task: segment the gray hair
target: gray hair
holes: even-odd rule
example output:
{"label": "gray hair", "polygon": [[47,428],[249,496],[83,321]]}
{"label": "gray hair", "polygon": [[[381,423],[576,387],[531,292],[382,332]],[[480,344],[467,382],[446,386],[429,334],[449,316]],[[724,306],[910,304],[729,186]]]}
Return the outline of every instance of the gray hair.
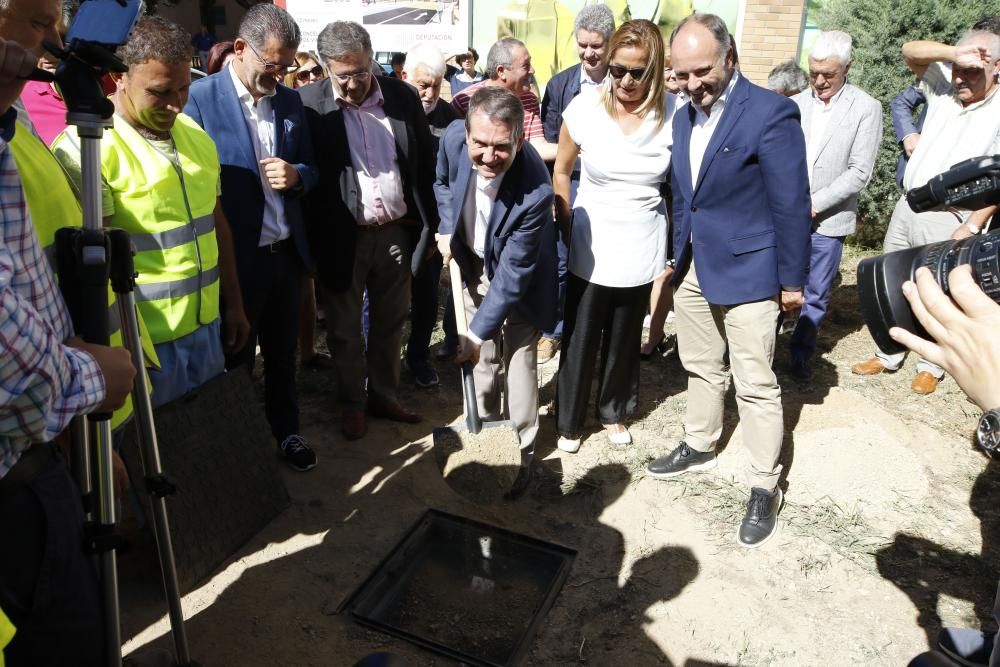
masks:
{"label": "gray hair", "polygon": [[990,31],[973,29],[965,33],[955,46],[961,46],[966,44],[971,41],[983,39],[990,44],[989,48],[992,58],[991,62],[996,63],[1000,57],[1000,35]]}
{"label": "gray hair", "polygon": [[512,37],[506,37],[496,42],[490,49],[488,53],[485,73],[488,78],[494,80],[498,78],[498,68],[502,66],[509,69],[513,64],[513,51],[515,47],[526,48],[524,43],[520,40]]}
{"label": "gray hair", "polygon": [[710,32],[718,47],[719,56],[723,57],[729,52],[733,51],[734,41],[724,20],[714,14],[694,12],[680,21],[671,34],[669,42],[672,49],[676,37],[683,28],[691,23],[699,24]]}
{"label": "gray hair", "polygon": [[612,10],[606,4],[599,4],[585,6],[576,16],[574,22],[574,35],[581,30],[602,34],[605,41],[609,40],[611,35],[615,29],[615,22]]}
{"label": "gray hair", "polygon": [[343,59],[346,55],[360,51],[364,51],[370,58],[373,52],[369,33],[358,23],[350,21],[337,21],[329,24],[321,31],[317,38],[317,51],[324,61]]}
{"label": "gray hair", "polygon": [[446,69],[445,58],[439,49],[432,45],[424,43],[417,43],[407,53],[403,69],[409,77],[415,76],[417,67],[423,67],[436,79],[444,76]]}
{"label": "gray hair", "polygon": [[265,48],[268,37],[273,37],[280,43],[282,47],[297,50],[301,40],[301,32],[297,23],[287,11],[270,3],[260,3],[252,6],[246,13],[239,26],[237,35],[258,50]]}
{"label": "gray hair", "polygon": [[809,58],[814,60],[821,61],[830,58],[836,58],[842,68],[850,65],[852,61],[852,39],[850,35],[841,31],[822,31],[817,37],[810,51]]}
{"label": "gray hair", "polygon": [[806,74],[802,69],[795,61],[789,60],[774,67],[769,74],[767,82],[768,89],[785,95],[795,94],[804,90],[809,86]]}
{"label": "gray hair", "polygon": [[171,65],[190,62],[190,47],[191,35],[178,25],[160,16],[153,15],[141,18],[126,43],[117,50],[117,55],[128,68],[151,61],[156,61]]}
{"label": "gray hair", "polygon": [[465,119],[465,128],[468,133],[471,129],[471,117],[477,113],[484,113],[490,120],[508,125],[511,129],[511,137],[515,144],[520,143],[524,132],[524,110],[519,98],[503,87],[495,86],[485,86],[480,88],[471,96]]}

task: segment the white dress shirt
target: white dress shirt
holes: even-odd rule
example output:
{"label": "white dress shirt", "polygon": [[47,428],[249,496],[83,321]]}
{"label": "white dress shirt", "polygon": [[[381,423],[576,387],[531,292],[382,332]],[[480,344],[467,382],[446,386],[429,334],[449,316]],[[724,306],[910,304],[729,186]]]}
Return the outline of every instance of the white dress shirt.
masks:
{"label": "white dress shirt", "polygon": [[492,179],[484,178],[473,166],[475,182],[475,216],[463,216],[464,236],[466,243],[480,259],[484,258],[485,250],[485,239],[489,221],[499,188],[502,182],[505,172]]}
{"label": "white dress shirt", "polygon": [[690,102],[695,110],[695,119],[691,131],[689,149],[689,160],[691,169],[692,187],[696,187],[705,152],[727,106],[727,98],[731,93],[740,75],[738,71],[734,71],[731,79],[726,88],[711,107],[710,114],[706,114],[702,107]]}
{"label": "white dress shirt", "polygon": [[809,134],[806,138],[807,150],[807,164],[809,181],[811,186],[813,179],[813,167],[824,138],[827,132],[834,107],[843,94],[845,88],[843,87],[832,97],[829,103],[825,103],[816,96],[815,91],[812,91],[811,100],[812,107],[811,124]]}
{"label": "white dress shirt", "polygon": [[[276,92],[263,96],[255,102],[251,93],[239,78],[231,63],[228,68],[238,95],[257,161],[274,156],[275,127],[273,110],[270,99]],[[286,239],[290,236],[290,230],[285,220],[283,200],[281,194],[273,189],[265,174],[263,166],[257,166],[265,200],[265,206],[259,243],[261,247]]]}

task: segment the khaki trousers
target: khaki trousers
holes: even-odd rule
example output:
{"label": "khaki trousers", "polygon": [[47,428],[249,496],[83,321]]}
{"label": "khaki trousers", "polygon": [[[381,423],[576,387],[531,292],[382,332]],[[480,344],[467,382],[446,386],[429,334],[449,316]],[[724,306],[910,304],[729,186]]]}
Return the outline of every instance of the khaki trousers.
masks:
{"label": "khaki trousers", "polygon": [[[346,291],[333,292],[321,286],[320,292],[324,307],[327,330],[327,340],[338,384],[338,396],[342,404],[363,408],[366,399],[365,378],[367,374],[367,393],[369,400],[384,404],[396,402],[400,376],[400,358],[402,331],[409,312],[412,243],[410,230],[403,224],[392,223],[378,227],[359,226],[356,247],[352,284]],[[367,288],[370,307],[370,328],[366,350],[362,335],[362,301]]]}
{"label": "khaki trousers", "polygon": [[[484,340],[480,350],[480,358],[474,369],[477,405],[482,421],[491,421],[509,418],[517,426],[521,451],[533,454],[539,426],[538,404],[537,349],[540,331],[514,311],[510,311],[498,335],[490,340]],[[489,280],[483,271],[482,260],[476,260],[473,267],[477,277],[463,276],[466,285],[463,293],[466,317],[470,324],[489,287]],[[506,412],[502,403],[501,388],[506,397]]]}
{"label": "khaki trousers", "polygon": [[[725,394],[731,366],[744,442],[750,458],[749,479],[751,486],[773,491],[782,468],[778,463],[784,431],[780,387],[771,366],[775,347],[776,329],[775,324],[779,309],[777,298],[730,306],[711,305],[702,294],[693,261],[681,284],[675,290],[674,303],[680,359],[688,375],[687,407],[685,417],[685,442],[693,449],[704,452],[713,450],[722,432]],[[729,354],[729,367],[726,362],[727,349]]]}

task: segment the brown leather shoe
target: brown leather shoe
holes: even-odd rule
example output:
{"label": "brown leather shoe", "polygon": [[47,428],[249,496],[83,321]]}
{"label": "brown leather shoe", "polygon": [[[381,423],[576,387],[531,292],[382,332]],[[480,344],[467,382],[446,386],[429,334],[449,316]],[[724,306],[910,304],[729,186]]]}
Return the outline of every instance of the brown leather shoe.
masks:
{"label": "brown leather shoe", "polygon": [[935,378],[930,372],[924,371],[920,371],[911,384],[912,391],[916,393],[926,395],[934,392],[939,382],[938,378]]}
{"label": "brown leather shoe", "polygon": [[888,369],[884,366],[878,357],[873,357],[865,361],[851,366],[852,373],[860,375],[876,375],[885,372],[894,372],[894,370]]}
{"label": "brown leather shoe", "polygon": [[384,404],[374,403],[369,404],[368,412],[371,417],[378,419],[385,419],[398,422],[413,424],[420,423],[423,419],[417,414],[404,409],[398,402]]}
{"label": "brown leather shoe", "polygon": [[341,431],[345,438],[349,440],[358,440],[366,435],[368,428],[366,416],[363,411],[358,408],[344,408],[341,417]]}

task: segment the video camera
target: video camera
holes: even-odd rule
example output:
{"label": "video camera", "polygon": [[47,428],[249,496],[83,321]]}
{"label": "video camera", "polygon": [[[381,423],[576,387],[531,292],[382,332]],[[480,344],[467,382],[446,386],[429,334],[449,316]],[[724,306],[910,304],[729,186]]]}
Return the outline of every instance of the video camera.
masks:
{"label": "video camera", "polygon": [[[927,267],[945,293],[949,294],[948,275],[956,267],[969,264],[978,287],[996,302],[1000,303],[1000,229],[956,241],[950,240],[895,252],[861,261],[857,272],[859,296],[862,313],[871,334],[879,348],[888,353],[901,352],[906,349],[889,337],[889,328],[897,326],[926,338],[930,337],[914,316],[901,288],[903,282],[914,279],[917,268]],[[1000,203],[1000,154],[969,159],[934,177],[924,186],[910,191],[905,195],[912,210],[919,212],[952,206],[975,210]]]}

